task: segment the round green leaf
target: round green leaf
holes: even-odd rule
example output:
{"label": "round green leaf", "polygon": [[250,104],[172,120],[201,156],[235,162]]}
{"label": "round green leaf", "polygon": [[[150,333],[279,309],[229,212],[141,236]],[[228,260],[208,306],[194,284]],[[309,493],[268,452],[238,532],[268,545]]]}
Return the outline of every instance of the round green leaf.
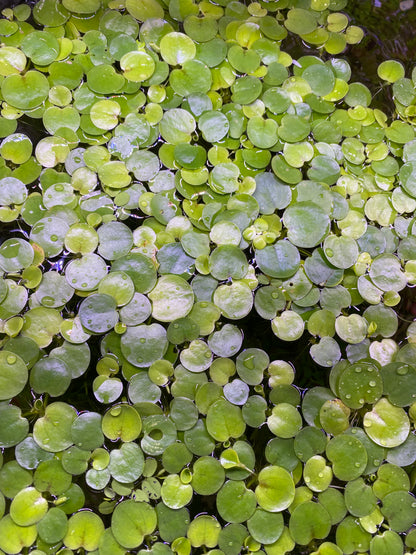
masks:
{"label": "round green leaf", "polygon": [[223,485],[216,497],[216,501],[217,509],[220,515],[225,521],[233,523],[239,523],[244,522],[252,516],[256,507],[256,496],[253,491],[247,489],[243,481],[233,481],[229,480]]}
{"label": "round green leaf", "polygon": [[67,548],[75,550],[80,548],[84,548],[88,551],[92,551],[98,548],[100,539],[104,532],[104,525],[100,517],[93,512],[84,510],[76,513],[68,519],[68,527],[67,532],[62,541]]}
{"label": "round green leaf", "polygon": [[194,299],[194,295],[191,287],[182,277],[173,275],[166,275],[159,278],[157,284],[148,296],[152,302],[153,306],[152,311],[153,316],[158,320],[164,322],[170,322],[178,318],[185,317],[190,311],[192,307]]}
{"label": "round green leaf", "polygon": [[367,412],[364,416],[363,422],[364,428],[367,434],[375,443],[384,447],[395,447],[403,443],[408,437],[410,429],[410,423],[407,414],[402,408],[392,405],[387,399],[383,397],[374,405],[372,411]]}
{"label": "round green leaf", "polygon": [[283,221],[288,230],[288,238],[295,246],[308,248],[316,246],[325,238],[329,231],[329,218],[322,208],[313,202],[309,201],[302,201],[288,207],[285,211],[283,217]]}
{"label": "round green leaf", "polygon": [[179,475],[171,474],[164,479],[161,490],[161,496],[164,503],[171,509],[180,509],[189,503],[192,498],[193,492],[191,485],[182,482]]}
{"label": "round green leaf", "polygon": [[28,377],[28,372],[25,363],[21,357],[14,353],[6,350],[0,351],[0,399],[3,400],[10,399],[20,393],[26,384]]}
{"label": "round green leaf", "polygon": [[23,548],[32,546],[36,540],[37,534],[37,530],[35,525],[25,526],[23,527],[16,524],[12,519],[10,515],[5,515],[0,521],[0,549],[4,550],[5,553],[12,554],[16,554],[21,553]]}
{"label": "round green leaf", "polygon": [[37,107],[47,98],[49,91],[49,85],[45,76],[41,73],[34,70],[30,70],[24,75],[10,75],[1,83],[1,92],[6,102],[15,108],[23,110],[29,110]]}
{"label": "round green leaf", "polygon": [[120,439],[126,442],[132,441],[139,436],[142,428],[142,422],[139,414],[132,406],[125,404],[119,404],[113,406],[104,414],[102,422],[102,431],[106,437],[113,441]]}
{"label": "round green leaf", "polygon": [[133,549],[141,545],[145,536],[151,534],[156,527],[157,518],[155,509],[145,502],[136,502],[132,500],[123,501],[117,505],[112,516],[111,528],[115,538],[125,549]]}
{"label": "round green leaf", "polygon": [[326,449],[326,453],[333,466],[333,470],[334,474],[338,479],[346,481],[353,480],[361,475],[366,467],[368,458],[367,453],[363,444],[358,438],[347,435],[339,435],[330,440]]}
{"label": "round green leaf", "polygon": [[71,426],[77,415],[75,409],[71,406],[63,402],[55,402],[47,406],[45,410],[45,415],[37,420],[34,425],[33,432],[33,436],[37,444],[46,451],[51,452],[58,452],[70,447],[73,443],[71,436]]}
{"label": "round green leaf", "polygon": [[159,324],[154,324],[148,325],[142,324],[137,326],[130,326],[121,338],[121,351],[128,361],[135,366],[140,367],[147,367],[157,360],[161,359],[166,351],[168,344],[166,337],[166,330]]}
{"label": "round green leaf", "polygon": [[262,469],[258,476],[258,485],[255,490],[255,493],[258,504],[267,511],[275,513],[280,512],[289,507],[295,496],[295,486],[292,477],[288,471],[282,467],[278,466],[269,466]]}
{"label": "round green leaf", "polygon": [[48,504],[46,499],[33,487],[21,489],[13,499],[10,508],[10,515],[14,522],[19,526],[30,526],[41,520],[46,514],[48,510]]}
{"label": "round green leaf", "polygon": [[209,407],[206,420],[207,429],[210,435],[217,441],[225,442],[231,437],[238,438],[243,434],[246,426],[241,413],[241,409],[237,406],[233,405],[228,401],[224,399],[220,399],[216,401]]}
{"label": "round green leaf", "polygon": [[349,407],[355,409],[362,408],[365,403],[374,404],[381,396],[383,392],[383,382],[376,366],[368,362],[363,361],[354,364],[345,369],[341,375],[338,385],[340,398]]}
{"label": "round green leaf", "polygon": [[299,545],[307,545],[313,538],[322,539],[328,536],[331,526],[331,520],[328,511],[319,503],[311,501],[306,501],[295,508],[290,517],[289,524],[289,529],[292,537]]}

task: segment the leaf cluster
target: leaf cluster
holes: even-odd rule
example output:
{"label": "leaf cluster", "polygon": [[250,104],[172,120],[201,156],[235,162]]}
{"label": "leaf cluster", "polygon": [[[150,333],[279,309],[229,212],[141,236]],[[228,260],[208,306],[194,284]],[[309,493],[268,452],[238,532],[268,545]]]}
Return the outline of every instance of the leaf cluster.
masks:
{"label": "leaf cluster", "polygon": [[[400,61],[386,60],[377,67],[381,86],[392,88],[395,112],[393,121],[372,105],[372,90],[353,80],[350,63],[338,54],[362,39],[363,31],[349,22],[346,0],[278,0],[247,3],[203,0],[42,0],[3,10],[0,25],[0,221],[8,233],[0,247],[0,553],[123,555],[127,553],[238,555],[242,553],[280,554],[298,552],[331,555],[368,552],[372,555],[413,553],[416,548],[415,517],[416,328],[412,293],[416,280],[416,69],[408,78]],[[327,375],[328,387],[316,386],[302,392],[296,385],[296,368],[285,360],[271,360],[266,348],[253,347],[241,321],[254,314],[267,322],[278,345],[307,345],[310,365]],[[296,60],[284,48],[297,36],[310,48]],[[37,140],[26,129],[37,128]]]}

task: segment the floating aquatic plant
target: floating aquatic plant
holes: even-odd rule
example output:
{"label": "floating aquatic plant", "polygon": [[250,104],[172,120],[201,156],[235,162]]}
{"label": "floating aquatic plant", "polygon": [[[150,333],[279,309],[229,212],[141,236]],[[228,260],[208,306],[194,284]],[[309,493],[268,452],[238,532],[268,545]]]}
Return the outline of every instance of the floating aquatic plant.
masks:
{"label": "floating aquatic plant", "polygon": [[[0,157],[0,220],[5,230],[0,246],[0,449],[0,553],[123,555],[127,553],[237,555],[243,553],[286,553],[398,555],[416,550],[415,517],[416,327],[411,309],[403,324],[403,310],[416,283],[416,142],[415,131],[416,71],[408,77],[401,62],[387,59],[377,67],[381,87],[392,87],[394,118],[371,106],[374,92],[354,78],[348,61],[337,56],[364,37],[363,29],[349,22],[347,0],[281,0],[246,3],[224,0],[44,0],[4,9],[0,23]],[[277,347],[306,345],[308,364],[323,376],[321,383],[302,392],[295,379],[307,370],[268,353],[268,346],[252,343],[243,320],[252,315],[265,322]],[[308,47],[296,60],[288,45],[300,40]]]}

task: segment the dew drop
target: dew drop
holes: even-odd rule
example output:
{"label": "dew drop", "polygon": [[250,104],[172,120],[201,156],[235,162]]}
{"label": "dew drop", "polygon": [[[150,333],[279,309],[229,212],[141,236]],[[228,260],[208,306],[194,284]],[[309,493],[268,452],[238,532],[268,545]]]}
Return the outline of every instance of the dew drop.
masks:
{"label": "dew drop", "polygon": [[346,396],[346,399],[351,399],[351,394],[346,394],[345,398]]}
{"label": "dew drop", "polygon": [[356,462],[355,465],[355,467],[359,468],[360,467],[360,463],[358,462]]}
{"label": "dew drop", "polygon": [[8,355],[6,361],[7,359],[7,363],[11,365],[15,363],[17,359],[15,355]]}
{"label": "dew drop", "polygon": [[369,383],[370,388],[371,387],[375,387],[376,386],[376,382],[373,380],[372,379]]}
{"label": "dew drop", "polygon": [[273,299],[277,299],[279,295],[278,294],[277,292],[273,292],[271,295]]}
{"label": "dew drop", "polygon": [[58,240],[58,236],[54,234],[53,233],[50,237],[51,241],[56,242]]}
{"label": "dew drop", "polygon": [[380,461],[379,459],[375,459],[374,458],[373,463],[375,466],[379,466],[380,465]]}
{"label": "dew drop", "polygon": [[361,367],[356,367],[355,370],[356,373],[361,373],[362,370]]}
{"label": "dew drop", "polygon": [[365,400],[362,398],[360,398],[359,401],[360,404],[364,404]]}
{"label": "dew drop", "polygon": [[408,372],[408,368],[404,366],[403,367],[399,367],[396,372],[399,375],[406,375]]}
{"label": "dew drop", "polygon": [[323,474],[321,471],[318,475],[319,478],[323,478]]}
{"label": "dew drop", "polygon": [[140,343],[142,343],[142,344],[146,342],[145,338],[140,338]]}
{"label": "dew drop", "polygon": [[327,248],[325,252],[326,256],[331,257],[335,256],[334,255],[334,253],[332,249],[328,248]]}

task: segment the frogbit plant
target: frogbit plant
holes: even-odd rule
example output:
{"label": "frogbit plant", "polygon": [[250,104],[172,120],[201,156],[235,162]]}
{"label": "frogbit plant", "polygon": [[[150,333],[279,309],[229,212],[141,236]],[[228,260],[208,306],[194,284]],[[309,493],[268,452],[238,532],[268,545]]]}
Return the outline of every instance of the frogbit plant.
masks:
{"label": "frogbit plant", "polygon": [[[0,23],[1,142],[0,147],[0,270],[0,553],[42,555],[209,554],[216,555],[308,553],[318,555],[416,553],[416,436],[416,332],[414,294],[416,278],[416,70],[409,76],[400,62],[386,59],[377,67],[381,86],[392,90],[392,116],[372,106],[372,90],[352,77],[351,67],[341,53],[364,37],[346,14],[347,0],[281,0],[249,2],[218,0],[41,0],[4,9]],[[255,343],[250,335],[261,320],[271,331],[273,345]],[[295,366],[284,353],[306,348],[306,362]],[[305,54],[295,59],[289,49],[302,42]],[[310,374],[306,392],[297,387]]]}

